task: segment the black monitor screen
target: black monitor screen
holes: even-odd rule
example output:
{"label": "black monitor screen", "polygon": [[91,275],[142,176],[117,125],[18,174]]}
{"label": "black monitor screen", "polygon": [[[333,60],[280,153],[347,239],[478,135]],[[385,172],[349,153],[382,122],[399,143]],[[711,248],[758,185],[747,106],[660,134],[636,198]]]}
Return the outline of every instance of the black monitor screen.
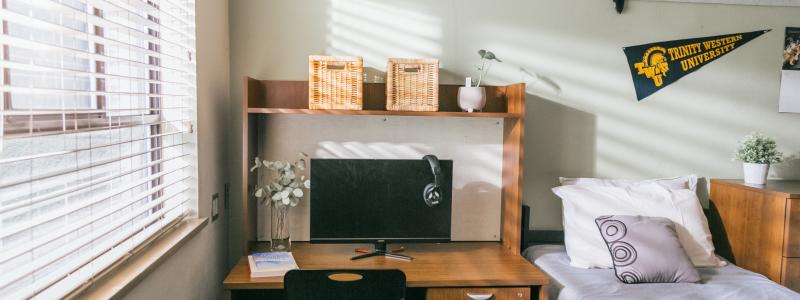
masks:
{"label": "black monitor screen", "polygon": [[312,159],[310,170],[311,175],[310,206],[310,234],[311,242],[372,242],[377,240],[415,242],[445,242],[450,240],[451,230],[452,160],[440,160],[442,174],[441,183],[443,194],[441,203],[431,209],[423,199],[423,191],[427,184],[434,183],[434,177],[429,163],[425,160],[328,159]]}

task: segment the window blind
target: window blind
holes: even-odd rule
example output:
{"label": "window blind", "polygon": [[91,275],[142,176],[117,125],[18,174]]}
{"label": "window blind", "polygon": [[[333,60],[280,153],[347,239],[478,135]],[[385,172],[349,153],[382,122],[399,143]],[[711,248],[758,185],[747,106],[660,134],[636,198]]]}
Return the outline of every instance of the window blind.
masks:
{"label": "window blind", "polygon": [[196,94],[194,0],[1,0],[0,13],[0,160],[0,299],[58,299],[92,281],[99,273],[126,256],[139,245],[191,213],[195,200],[194,144],[192,135]]}

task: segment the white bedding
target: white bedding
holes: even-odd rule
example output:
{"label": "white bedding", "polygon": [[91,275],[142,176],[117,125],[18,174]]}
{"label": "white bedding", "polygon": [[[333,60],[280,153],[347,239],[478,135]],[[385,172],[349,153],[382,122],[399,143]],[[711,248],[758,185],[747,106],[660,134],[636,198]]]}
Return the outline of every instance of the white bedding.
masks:
{"label": "white bedding", "polygon": [[572,300],[583,299],[587,300],[620,299],[720,299],[728,300],[775,299],[800,299],[800,295],[771,281],[762,275],[742,269],[732,264],[722,267],[705,267],[697,268],[703,281],[699,284],[683,283],[624,284],[616,279],[613,269],[583,269],[570,266],[569,258],[563,245],[537,245],[524,250],[523,256],[540,268],[553,279],[548,292],[550,300]]}

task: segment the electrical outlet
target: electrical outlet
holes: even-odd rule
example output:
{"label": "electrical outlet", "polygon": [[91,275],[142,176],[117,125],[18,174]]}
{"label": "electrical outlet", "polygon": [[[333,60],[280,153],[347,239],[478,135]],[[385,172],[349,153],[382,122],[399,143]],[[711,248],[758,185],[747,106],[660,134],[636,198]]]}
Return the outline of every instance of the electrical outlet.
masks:
{"label": "electrical outlet", "polygon": [[218,218],[219,212],[219,197],[218,193],[216,193],[212,195],[212,199],[211,203],[212,203],[211,213],[212,217],[212,221],[216,220]]}

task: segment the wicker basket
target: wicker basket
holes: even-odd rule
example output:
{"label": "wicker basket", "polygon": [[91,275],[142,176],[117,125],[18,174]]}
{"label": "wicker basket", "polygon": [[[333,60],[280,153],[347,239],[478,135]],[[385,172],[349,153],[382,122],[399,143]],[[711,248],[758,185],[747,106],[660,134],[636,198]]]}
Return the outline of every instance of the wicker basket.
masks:
{"label": "wicker basket", "polygon": [[439,87],[439,64],[438,59],[414,59],[390,58],[387,63],[387,100],[386,109],[392,111],[438,111],[439,107],[438,99]]}
{"label": "wicker basket", "polygon": [[320,56],[313,55],[309,57],[309,109],[328,109],[361,110],[363,106],[363,92],[362,88],[363,82],[363,61],[362,57],[342,57]]}

